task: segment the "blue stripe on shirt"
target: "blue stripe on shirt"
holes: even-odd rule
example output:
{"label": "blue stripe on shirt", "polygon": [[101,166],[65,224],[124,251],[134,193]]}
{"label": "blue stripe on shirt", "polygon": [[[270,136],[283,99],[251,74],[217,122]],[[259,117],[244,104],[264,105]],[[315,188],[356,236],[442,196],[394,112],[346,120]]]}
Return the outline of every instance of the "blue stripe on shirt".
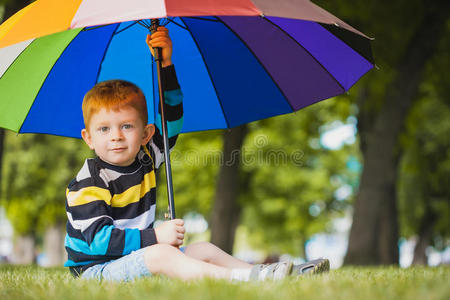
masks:
{"label": "blue stripe on shirt", "polygon": [[[168,134],[168,138],[170,138],[177,135],[181,132],[183,124],[183,117],[181,117],[181,118],[175,121],[168,121],[167,124]],[[155,124],[158,128],[160,131],[162,136],[162,131],[161,116],[158,114]]]}
{"label": "blue stripe on shirt", "polygon": [[165,100],[164,98],[165,103],[170,105],[173,106],[177,105],[181,103],[183,99],[183,97],[182,93],[180,89],[176,89],[176,90],[165,91],[164,94]]}
{"label": "blue stripe on shirt", "polygon": [[66,234],[65,242],[65,246],[70,248],[75,251],[90,255],[106,255],[112,230],[115,227],[111,225],[109,226],[105,226],[99,231],[95,235],[93,240],[90,245],[86,242],[76,238],[73,238]]}
{"label": "blue stripe on shirt", "polygon": [[141,244],[140,231],[137,229],[125,229],[125,247],[124,247],[122,255],[126,255],[132,252],[133,251],[140,249]]}

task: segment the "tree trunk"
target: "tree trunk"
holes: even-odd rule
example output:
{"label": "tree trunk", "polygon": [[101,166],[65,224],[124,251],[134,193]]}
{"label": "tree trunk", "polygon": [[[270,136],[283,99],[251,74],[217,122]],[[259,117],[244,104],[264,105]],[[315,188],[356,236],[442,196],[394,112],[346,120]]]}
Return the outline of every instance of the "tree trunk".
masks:
{"label": "tree trunk", "polygon": [[[447,3],[438,1],[426,4],[428,6],[423,16],[422,24],[418,26],[410,41],[409,47],[397,69],[397,75],[387,89],[385,95],[385,104],[371,126],[365,126],[359,127],[363,147],[361,149],[363,153],[364,165],[359,190],[354,208],[353,224],[350,233],[348,250],[345,260],[345,264],[365,265],[370,264],[398,264],[398,227],[396,203],[396,178],[398,166],[398,138],[403,128],[406,116],[416,97],[422,78],[426,63],[432,56],[442,35],[448,16]],[[364,112],[360,116],[362,125],[367,125],[368,121],[364,119]]]}
{"label": "tree trunk", "polygon": [[223,163],[221,166],[218,177],[215,200],[211,220],[211,242],[226,252],[231,254],[233,248],[235,232],[240,219],[241,208],[237,201],[241,185],[239,178],[239,173],[241,158],[241,148],[245,137],[247,133],[247,126],[243,125],[224,132],[223,159]]}
{"label": "tree trunk", "polygon": [[64,251],[65,253],[64,244],[64,235],[63,228],[61,224],[56,224],[47,228],[45,233],[44,240],[44,248],[46,256],[45,266],[51,267],[54,266],[61,266],[64,262]]}
{"label": "tree trunk", "polygon": [[430,245],[431,241],[432,233],[432,229],[431,227],[427,227],[425,231],[420,233],[417,242],[417,244],[415,245],[413,258],[412,265],[422,265],[426,266],[428,263],[426,252],[427,247]]}
{"label": "tree trunk", "polygon": [[427,258],[426,251],[427,247],[431,244],[432,236],[432,229],[435,222],[435,215],[432,210],[428,202],[427,204],[425,213],[421,221],[419,229],[419,234],[417,242],[415,246],[413,259],[412,264],[415,265],[427,265]]}
{"label": "tree trunk", "polygon": [[12,259],[13,264],[23,264],[21,265],[29,264],[33,264],[36,258],[35,251],[35,239],[31,234],[26,236],[18,236],[15,241],[13,254]]}

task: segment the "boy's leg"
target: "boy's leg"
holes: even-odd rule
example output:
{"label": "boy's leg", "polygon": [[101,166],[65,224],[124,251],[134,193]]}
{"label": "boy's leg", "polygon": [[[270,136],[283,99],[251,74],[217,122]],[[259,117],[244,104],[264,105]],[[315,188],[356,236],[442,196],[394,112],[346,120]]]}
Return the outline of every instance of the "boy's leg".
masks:
{"label": "boy's leg", "polygon": [[249,264],[230,255],[211,243],[203,242],[189,245],[185,249],[185,254],[199,260],[231,269],[231,276],[232,280],[246,281],[251,280],[280,279],[281,279],[290,274],[292,269],[292,263],[288,262],[282,262],[270,265],[255,265]]}
{"label": "boy's leg", "polygon": [[198,260],[199,260],[216,265],[232,269],[248,269],[253,267],[253,265],[249,264],[230,255],[225,252],[216,246],[210,243],[206,242],[202,242],[198,243],[195,243],[187,246],[184,251],[186,255]]}
{"label": "boy's leg", "polygon": [[177,278],[187,280],[205,277],[210,277],[222,279],[231,279],[231,269],[208,263],[198,259],[190,257],[182,252],[178,249],[172,246],[164,244],[157,244],[146,248],[144,255],[144,260],[147,267],[152,274],[162,274],[172,278]]}

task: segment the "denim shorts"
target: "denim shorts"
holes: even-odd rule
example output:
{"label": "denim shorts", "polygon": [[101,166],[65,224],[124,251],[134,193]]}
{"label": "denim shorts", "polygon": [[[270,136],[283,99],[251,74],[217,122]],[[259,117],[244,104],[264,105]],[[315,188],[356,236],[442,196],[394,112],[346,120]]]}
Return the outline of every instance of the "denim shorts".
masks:
{"label": "denim shorts", "polygon": [[112,281],[130,281],[142,277],[147,276],[151,276],[151,274],[147,268],[144,261],[144,256],[145,248],[142,248],[118,259],[110,261],[105,263],[92,266],[82,273],[81,278],[88,279],[92,279]]}
{"label": "denim shorts", "polygon": [[[143,277],[152,275],[146,266],[144,260],[144,253],[146,248],[142,248],[120,258],[105,263],[92,266],[82,273],[81,278],[88,279],[92,279],[112,281],[129,281]],[[180,251],[184,252],[185,248],[180,246]]]}

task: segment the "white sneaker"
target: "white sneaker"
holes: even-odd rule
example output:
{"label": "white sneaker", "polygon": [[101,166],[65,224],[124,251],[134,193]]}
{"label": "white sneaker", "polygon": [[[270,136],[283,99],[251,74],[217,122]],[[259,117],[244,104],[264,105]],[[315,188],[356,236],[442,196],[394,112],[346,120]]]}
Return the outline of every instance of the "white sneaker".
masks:
{"label": "white sneaker", "polygon": [[276,263],[263,265],[259,264],[254,266],[251,271],[250,276],[250,280],[256,280],[261,281],[269,279],[276,280],[280,280],[291,274],[293,265],[291,261],[284,261]]}

